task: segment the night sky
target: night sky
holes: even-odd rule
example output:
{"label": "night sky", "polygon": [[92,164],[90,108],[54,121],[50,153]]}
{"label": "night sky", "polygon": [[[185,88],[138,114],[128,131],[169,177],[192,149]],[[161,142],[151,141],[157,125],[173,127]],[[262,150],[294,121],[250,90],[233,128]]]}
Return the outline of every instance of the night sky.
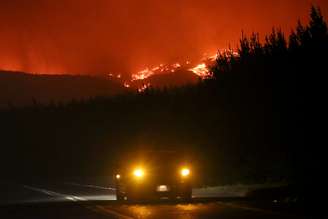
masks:
{"label": "night sky", "polygon": [[277,26],[288,32],[295,26],[298,18],[305,22],[307,18],[311,3],[319,4],[326,19],[328,14],[328,0],[241,0],[237,1],[229,0],[127,0],[9,0],[2,0],[0,4],[0,69],[25,71],[35,73],[56,73],[89,74],[117,72],[128,74],[142,69],[148,66],[187,60],[198,60],[204,53],[213,54],[220,48],[227,48],[229,44],[235,48],[242,29],[246,32],[257,31],[261,33],[269,33],[273,25]]}

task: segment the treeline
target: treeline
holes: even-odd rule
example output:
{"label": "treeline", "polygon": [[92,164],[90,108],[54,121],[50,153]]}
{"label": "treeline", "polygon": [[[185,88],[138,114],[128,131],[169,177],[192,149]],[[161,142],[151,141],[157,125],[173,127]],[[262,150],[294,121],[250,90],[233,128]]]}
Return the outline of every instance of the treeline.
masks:
{"label": "treeline", "polygon": [[319,9],[312,7],[309,24],[304,26],[299,22],[295,30],[287,36],[277,28],[262,42],[258,34],[254,33],[250,37],[243,35],[237,53],[231,51],[220,53],[215,65],[212,69],[213,78],[203,81],[196,85],[188,86],[172,89],[149,89],[140,94],[133,93],[114,97],[102,97],[61,105],[38,106],[27,108],[6,110],[0,113],[1,125],[1,161],[2,175],[26,177],[55,177],[105,175],[110,174],[116,161],[123,153],[142,148],[172,148],[190,153],[195,157],[194,163],[200,183],[213,184],[266,182],[271,181],[295,181],[304,175],[304,160],[316,152],[315,146],[305,147],[304,116],[306,103],[305,96],[308,92],[310,81],[327,71],[328,29]]}
{"label": "treeline", "polygon": [[248,111],[249,114],[256,113],[256,117],[261,120],[260,115],[264,112],[272,114],[273,128],[278,132],[271,132],[278,134],[272,138],[278,146],[279,150],[286,152],[288,160],[288,165],[292,170],[293,177],[302,178],[313,171],[313,165],[314,161],[322,150],[320,145],[305,145],[305,139],[311,136],[305,132],[305,109],[313,108],[317,111],[317,104],[316,100],[323,96],[325,91],[324,78],[327,71],[328,49],[328,26],[318,7],[311,6],[309,23],[305,25],[298,21],[296,28],[288,34],[283,33],[280,28],[273,28],[271,34],[265,36],[262,42],[258,33],[253,33],[249,36],[242,34],[237,54],[232,50],[218,53],[216,64],[212,69],[215,83],[238,108],[243,109],[242,114]]}

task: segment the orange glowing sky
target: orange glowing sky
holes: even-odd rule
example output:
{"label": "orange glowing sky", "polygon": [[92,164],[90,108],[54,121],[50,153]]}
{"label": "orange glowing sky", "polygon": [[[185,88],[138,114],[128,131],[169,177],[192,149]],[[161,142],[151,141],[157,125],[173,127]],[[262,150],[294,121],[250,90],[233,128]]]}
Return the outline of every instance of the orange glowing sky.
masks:
{"label": "orange glowing sky", "polygon": [[25,71],[36,73],[57,73],[90,74],[116,72],[127,74],[140,70],[148,66],[187,60],[198,60],[205,53],[214,54],[218,48],[227,48],[229,43],[234,47],[238,41],[242,28],[246,32],[257,31],[261,33],[269,32],[274,25],[288,32],[295,25],[299,17],[305,23],[311,3],[315,3],[320,6],[326,18],[328,14],[328,0],[322,0],[230,0],[105,0],[5,0],[0,2],[0,69]]}

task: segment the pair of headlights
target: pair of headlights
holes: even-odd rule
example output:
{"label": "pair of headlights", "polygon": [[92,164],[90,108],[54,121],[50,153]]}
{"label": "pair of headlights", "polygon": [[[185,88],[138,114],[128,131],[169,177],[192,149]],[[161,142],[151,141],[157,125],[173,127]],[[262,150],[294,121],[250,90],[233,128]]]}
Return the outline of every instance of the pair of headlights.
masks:
{"label": "pair of headlights", "polygon": [[[143,169],[141,168],[137,168],[133,171],[133,175],[137,178],[143,178],[145,173]],[[183,167],[185,168],[181,168],[180,173],[181,176],[184,177],[188,177],[186,176],[190,175],[190,171],[189,168]],[[116,176],[117,179],[120,179],[121,177],[120,173],[119,175],[118,173]]]}

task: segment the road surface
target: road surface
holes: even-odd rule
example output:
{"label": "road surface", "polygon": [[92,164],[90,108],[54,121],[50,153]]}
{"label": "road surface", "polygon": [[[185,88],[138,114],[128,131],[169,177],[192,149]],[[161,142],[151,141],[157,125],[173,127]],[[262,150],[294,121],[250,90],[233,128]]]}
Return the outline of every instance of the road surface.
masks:
{"label": "road surface", "polygon": [[74,183],[75,182],[65,182],[46,184],[16,184],[8,183],[1,183],[0,194],[0,218],[9,218],[54,219],[65,218],[92,219],[96,218],[100,219],[104,218],[111,219],[117,218],[128,219],[138,218],[143,219],[166,219],[170,218],[177,219],[221,218],[219,219],[242,218],[246,219],[250,218],[254,219],[259,218],[305,218],[302,214],[281,210],[274,201],[269,203],[255,202],[241,199],[217,198],[200,198],[194,197],[192,201],[188,203],[184,203],[177,201],[172,202],[165,200],[149,203],[139,203],[117,202],[114,188],[95,185]]}

